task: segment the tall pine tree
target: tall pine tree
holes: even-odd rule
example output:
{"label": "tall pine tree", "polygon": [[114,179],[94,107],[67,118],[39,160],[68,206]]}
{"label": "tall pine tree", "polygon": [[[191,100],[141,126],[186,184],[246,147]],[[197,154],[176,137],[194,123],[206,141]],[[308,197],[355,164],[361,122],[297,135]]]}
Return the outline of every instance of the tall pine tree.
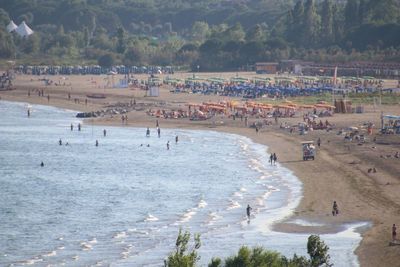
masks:
{"label": "tall pine tree", "polygon": [[321,34],[322,38],[321,43],[324,45],[329,45],[333,43],[335,39],[334,36],[334,24],[333,9],[331,0],[325,0],[323,3],[322,7],[321,18]]}
{"label": "tall pine tree", "polygon": [[344,10],[345,22],[345,32],[349,32],[350,30],[351,29],[359,25],[359,18],[358,20],[359,8],[358,1],[356,0],[348,0]]}
{"label": "tall pine tree", "polygon": [[313,47],[317,46],[319,41],[320,25],[320,18],[316,10],[314,0],[307,0],[305,7],[304,18],[304,33],[302,37],[303,37],[303,45],[307,47]]}

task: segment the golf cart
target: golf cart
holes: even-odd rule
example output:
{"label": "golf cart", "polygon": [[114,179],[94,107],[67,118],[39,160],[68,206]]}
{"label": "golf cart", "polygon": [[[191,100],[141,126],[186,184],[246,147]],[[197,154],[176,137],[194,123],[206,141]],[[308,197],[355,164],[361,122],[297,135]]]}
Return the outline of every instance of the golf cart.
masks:
{"label": "golf cart", "polygon": [[316,152],[314,144],[314,141],[306,141],[301,143],[302,144],[303,158],[304,161],[310,159],[314,160],[315,158],[315,154]]}

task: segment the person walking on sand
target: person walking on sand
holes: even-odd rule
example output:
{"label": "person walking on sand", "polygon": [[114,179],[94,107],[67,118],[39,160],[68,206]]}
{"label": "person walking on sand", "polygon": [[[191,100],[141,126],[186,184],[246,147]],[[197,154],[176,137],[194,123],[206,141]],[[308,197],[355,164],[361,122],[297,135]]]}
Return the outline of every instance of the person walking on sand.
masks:
{"label": "person walking on sand", "polygon": [[321,144],[321,139],[319,138],[318,137],[317,144],[319,148]]}
{"label": "person walking on sand", "polygon": [[395,242],[396,241],[396,237],[397,233],[396,231],[397,229],[395,224],[393,224],[392,229],[392,241]]}
{"label": "person walking on sand", "polygon": [[273,153],[273,159],[274,165],[276,165],[277,157],[275,153]]}
{"label": "person walking on sand", "polygon": [[251,212],[252,209],[249,204],[246,209],[246,212],[248,220],[250,220]]}
{"label": "person walking on sand", "polygon": [[335,216],[339,214],[338,206],[336,201],[333,202],[332,215]]}
{"label": "person walking on sand", "polygon": [[146,137],[150,137],[150,131],[149,126],[146,131]]}

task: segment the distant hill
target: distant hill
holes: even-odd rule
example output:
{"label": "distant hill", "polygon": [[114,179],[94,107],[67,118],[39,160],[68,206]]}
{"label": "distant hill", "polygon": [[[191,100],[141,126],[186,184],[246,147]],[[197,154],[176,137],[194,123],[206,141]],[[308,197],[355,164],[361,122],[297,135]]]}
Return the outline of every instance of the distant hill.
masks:
{"label": "distant hill", "polygon": [[[371,61],[400,61],[400,0],[200,0],[0,0],[0,59],[16,58],[23,62],[65,64],[86,63],[138,65],[143,64],[166,65],[179,65],[193,67],[201,66],[200,70],[228,70],[244,68],[260,61],[275,61],[283,59],[302,59],[320,62]],[[36,32],[28,38],[21,38],[12,33],[8,33],[5,28],[11,19],[18,24],[24,21]]]}

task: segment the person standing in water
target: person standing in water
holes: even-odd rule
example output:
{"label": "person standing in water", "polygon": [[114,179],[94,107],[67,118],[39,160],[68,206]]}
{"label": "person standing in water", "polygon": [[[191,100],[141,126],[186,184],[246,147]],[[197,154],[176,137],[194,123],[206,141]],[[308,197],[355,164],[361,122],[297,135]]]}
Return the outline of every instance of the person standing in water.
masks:
{"label": "person standing in water", "polygon": [[146,137],[150,137],[150,131],[149,126],[146,131]]}
{"label": "person standing in water", "polygon": [[73,124],[71,122],[70,128],[72,132],[73,130]]}
{"label": "person standing in water", "polygon": [[59,140],[59,144],[61,147],[62,143],[62,140],[60,138]]}
{"label": "person standing in water", "polygon": [[96,140],[95,145],[97,148],[99,144],[98,140]]}
{"label": "person standing in water", "polygon": [[27,112],[27,116],[30,117],[30,109],[28,108]]}
{"label": "person standing in water", "polygon": [[170,147],[169,142],[169,140],[166,145],[167,146],[167,150],[169,150]]}
{"label": "person standing in water", "polygon": [[105,128],[103,131],[103,136],[106,137],[106,133],[107,133]]}
{"label": "person standing in water", "polygon": [[81,125],[82,124],[78,123],[78,131],[81,131]]}
{"label": "person standing in water", "polygon": [[270,160],[269,160],[271,165],[273,165],[273,160],[274,158],[272,152],[270,155]]}
{"label": "person standing in water", "polygon": [[160,139],[161,132],[160,127],[157,127],[158,136]]}
{"label": "person standing in water", "polygon": [[41,167],[45,167],[44,166],[43,160],[40,165]]}
{"label": "person standing in water", "polygon": [[276,164],[277,158],[276,154],[274,153],[273,152],[273,156],[274,166]]}
{"label": "person standing in water", "polygon": [[246,209],[246,213],[248,218],[248,220],[250,220],[251,212],[252,209],[249,204]]}
{"label": "person standing in water", "polygon": [[178,142],[178,135],[176,135],[175,139],[176,145]]}

